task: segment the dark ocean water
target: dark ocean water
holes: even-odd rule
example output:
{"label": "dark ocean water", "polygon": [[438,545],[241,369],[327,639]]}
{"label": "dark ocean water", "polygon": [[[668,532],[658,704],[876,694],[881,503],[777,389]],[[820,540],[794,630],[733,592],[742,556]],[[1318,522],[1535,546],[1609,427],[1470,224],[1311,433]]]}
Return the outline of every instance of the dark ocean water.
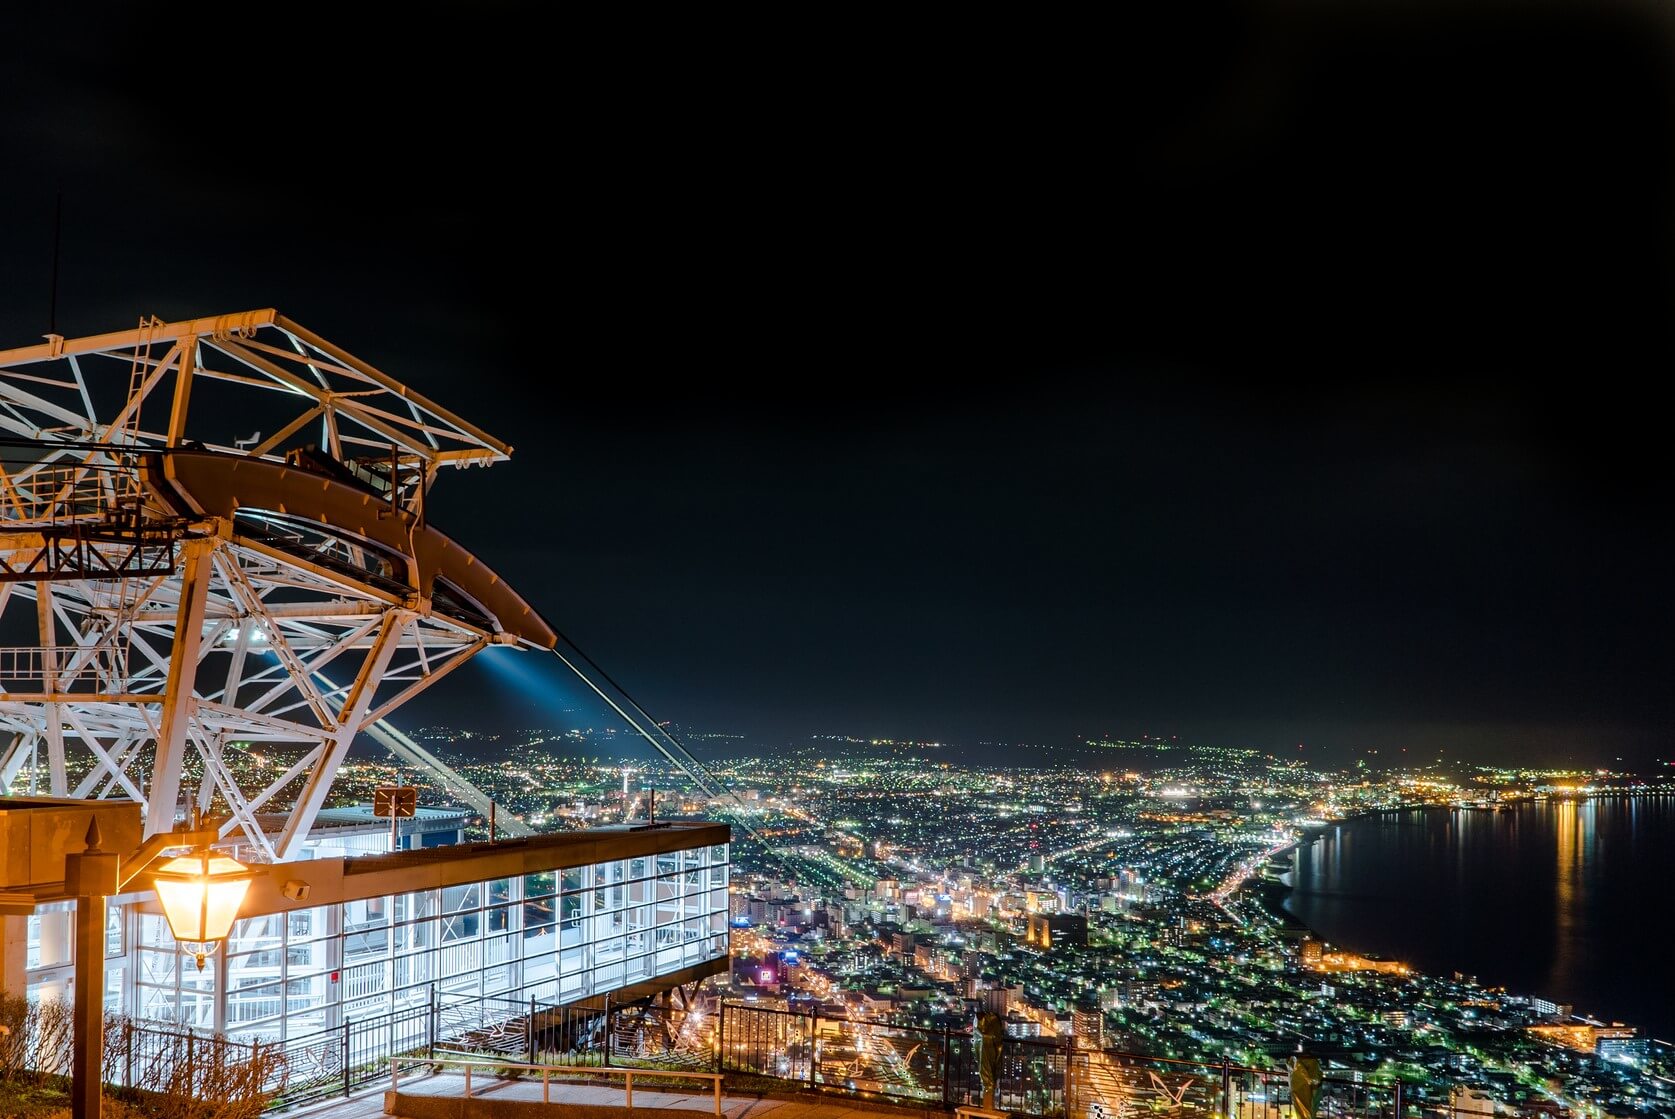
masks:
{"label": "dark ocean water", "polygon": [[1675,1040],[1675,796],[1529,802],[1504,811],[1426,809],[1383,814],[1339,825],[1295,853],[1286,908],[1325,939],[1343,947],[1394,958],[1436,975],[1460,971],[1517,994],[1537,995],[1605,1020],[1627,1021],[1653,1037]]}

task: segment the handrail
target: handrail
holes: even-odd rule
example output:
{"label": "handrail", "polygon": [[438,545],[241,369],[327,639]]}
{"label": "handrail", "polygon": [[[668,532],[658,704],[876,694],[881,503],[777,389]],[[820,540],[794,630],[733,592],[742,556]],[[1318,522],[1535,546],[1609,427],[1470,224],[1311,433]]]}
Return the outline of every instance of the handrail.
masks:
{"label": "handrail", "polygon": [[615,1074],[624,1076],[625,1107],[633,1108],[633,1076],[671,1077],[712,1081],[715,1116],[722,1117],[722,1074],[642,1068],[534,1064],[463,1056],[453,1057],[438,1055],[426,1057],[391,1057],[391,1091],[399,1092],[399,1070],[401,1065],[458,1065],[464,1068],[465,1098],[472,1098],[471,1072],[474,1067],[499,1070],[538,1071],[542,1074],[542,1103],[550,1103],[550,1079],[552,1073]]}
{"label": "handrail", "polygon": [[[1242,1073],[1267,1078],[1282,1078],[1288,1074],[1284,1066],[1259,1067],[1224,1061],[1169,1057],[1136,1051],[1096,1047],[1085,1049],[1071,1048],[1065,1036],[1044,1035],[1036,1037],[1006,1037],[1006,1042],[1024,1049],[1082,1057],[1098,1054],[1110,1058],[1195,1069],[1204,1072]],[[942,1038],[975,1043],[977,1036],[973,1031],[897,1024],[882,1020],[833,1016],[819,1013],[817,1009],[789,1009],[736,1002],[723,1002],[724,1011],[746,1014],[792,1017],[844,1024],[877,1027],[895,1034],[912,1034],[927,1040]],[[1366,1083],[1346,1075],[1335,1076],[1327,1073],[1322,1084],[1367,1087]]]}

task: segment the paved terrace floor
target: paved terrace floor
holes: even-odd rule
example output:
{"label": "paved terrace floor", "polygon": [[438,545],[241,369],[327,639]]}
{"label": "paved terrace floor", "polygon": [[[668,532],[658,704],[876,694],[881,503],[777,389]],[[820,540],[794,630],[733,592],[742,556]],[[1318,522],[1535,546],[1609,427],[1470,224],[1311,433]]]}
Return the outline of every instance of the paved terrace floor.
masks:
{"label": "paved terrace floor", "polygon": [[[753,1095],[729,1096],[723,1088],[722,1109],[726,1119],[871,1119],[878,1116],[900,1117],[938,1113],[835,1097],[807,1098],[772,1098]],[[383,1119],[386,1081],[353,1096],[279,1113],[279,1119]],[[625,1094],[620,1084],[554,1083],[550,1084],[550,1115],[562,1115],[566,1105],[592,1105],[622,1109],[626,1117]],[[650,1108],[680,1113],[680,1119],[714,1115],[714,1095],[650,1090],[635,1086],[633,1114]],[[478,1074],[472,1079],[472,1097],[540,1102],[543,1088],[539,1080],[501,1080]],[[455,1073],[403,1076],[400,1082],[402,1094],[458,1098],[464,1096],[464,1077]]]}

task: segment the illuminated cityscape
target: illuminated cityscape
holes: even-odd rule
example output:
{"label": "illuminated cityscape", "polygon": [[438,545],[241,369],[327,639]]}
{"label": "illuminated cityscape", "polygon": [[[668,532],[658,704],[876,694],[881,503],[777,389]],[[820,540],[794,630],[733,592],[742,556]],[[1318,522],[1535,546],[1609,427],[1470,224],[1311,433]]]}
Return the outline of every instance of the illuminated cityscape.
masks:
{"label": "illuminated cityscape", "polygon": [[[1369,1084],[1446,1085],[1457,1113],[1498,1106],[1508,1113],[1655,1114],[1674,1105],[1675,1051],[1627,1024],[1584,1020],[1535,991],[1506,991],[1463,976],[1436,976],[1317,939],[1282,908],[1294,846],[1362,814],[1421,806],[1462,813],[1509,811],[1513,805],[1598,797],[1675,795],[1675,783],[1615,772],[1458,766],[1374,767],[1365,759],[1333,772],[1257,750],[1094,740],[1067,751],[1075,762],[988,766],[957,763],[950,747],[933,743],[812,739],[803,747],[712,759],[711,767],[738,795],[721,802],[679,793],[682,777],[669,766],[624,758],[620,736],[605,730],[485,735],[430,728],[416,736],[438,752],[465,747],[498,760],[459,765],[501,803],[550,829],[582,828],[643,815],[645,790],[657,787],[660,815],[734,817],[752,829],[733,844],[731,984],[710,980],[714,998],[904,1028],[965,1030],[980,1007],[1002,1014],[1012,1035],[1167,1057],[1276,1069],[1301,1048]],[[359,760],[344,768],[344,794],[394,778],[386,764]]]}
{"label": "illuminated cityscape", "polygon": [[1675,454],[1675,5],[1658,2],[1125,5],[1117,22],[836,11],[645,10],[511,1],[487,6],[11,5],[0,45],[0,504],[0,1119],[354,1119],[688,1109],[745,1119],[1675,1119],[1675,579]]}

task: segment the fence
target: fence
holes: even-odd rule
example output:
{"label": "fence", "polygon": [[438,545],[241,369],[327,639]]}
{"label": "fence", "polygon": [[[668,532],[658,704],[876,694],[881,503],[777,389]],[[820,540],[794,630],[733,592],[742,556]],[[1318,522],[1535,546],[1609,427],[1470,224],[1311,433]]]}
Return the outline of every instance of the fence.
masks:
{"label": "fence", "polygon": [[103,1055],[104,1082],[189,1101],[198,1108],[217,1115],[253,1115],[260,1111],[267,1099],[284,1085],[285,1063],[276,1046],[257,1042],[240,1042],[220,1036],[137,1023],[129,1019],[113,1016],[106,1019]]}
{"label": "fence", "polygon": [[[894,1025],[817,1014],[728,1004],[723,1007],[719,1047],[721,1070],[800,1083],[809,1087],[863,1093],[946,1109],[982,1103],[983,1090],[976,1043],[969,1032]],[[1230,1119],[1288,1119],[1292,1114],[1287,1074],[1233,1065],[1175,1060],[1111,1050],[1072,1048],[1071,1039],[1005,1038],[996,1070],[994,1106],[1008,1112],[1047,1119],[1110,1119],[1137,1114]],[[1321,1119],[1395,1119],[1427,1101],[1402,1087],[1329,1079],[1321,1086],[1316,1113]]]}
{"label": "fence", "polygon": [[[756,1077],[802,1087],[887,1099],[943,1110],[982,1103],[983,1088],[977,1044],[969,1031],[908,1026],[731,1003],[684,1007],[596,998],[566,1004],[458,997],[432,992],[430,1002],[273,1043],[237,1042],[171,1027],[130,1023],[107,1039],[106,1076],[110,1083],[142,1087],[181,1083],[200,1093],[225,1084],[232,1067],[261,1051],[274,1103],[289,1106],[340,1096],[388,1079],[393,1066],[484,1059],[517,1065],[727,1074],[730,1081]],[[1137,1114],[1184,1119],[1292,1119],[1289,1081],[1285,1071],[1075,1047],[1071,1039],[1007,1037],[996,1070],[994,1107],[1019,1115],[1050,1119],[1114,1119]],[[1378,1084],[1328,1077],[1315,1100],[1318,1119],[1446,1119],[1478,1113],[1454,1108],[1451,1084]]]}
{"label": "fence", "polygon": [[391,1057],[430,1054],[433,1045],[432,1008],[421,1006],[313,1032],[296,1038],[270,1041],[244,1041],[171,1025],[120,1020],[107,1029],[104,1064],[106,1083],[155,1091],[182,1091],[201,1099],[212,1099],[237,1077],[236,1069],[261,1069],[261,1091],[272,1096],[275,1104],[296,1105],[348,1094],[388,1077]]}
{"label": "fence", "polygon": [[[975,1048],[969,1033],[896,1025],[818,1014],[727,1004],[722,1008],[719,1053],[723,1070],[801,1083],[808,1086],[898,1098],[947,1108],[979,1101],[982,1095]],[[996,1107],[1037,1116],[1066,1115],[1067,1051],[1059,1044],[1013,1038],[1004,1045],[998,1073]]]}
{"label": "fence", "polygon": [[541,1103],[550,1104],[552,1081],[555,1076],[564,1081],[587,1080],[602,1076],[623,1078],[624,1108],[633,1109],[635,1076],[641,1076],[642,1088],[648,1078],[659,1087],[666,1087],[668,1081],[702,1082],[708,1085],[706,1093],[713,1100],[713,1112],[718,1118],[724,1114],[722,1102],[723,1076],[717,1073],[605,1067],[596,1065],[578,1066],[535,1064],[473,1058],[395,1058],[392,1062],[390,1086],[392,1093],[401,1091],[400,1070],[402,1066],[416,1066],[434,1070],[458,1067],[463,1074],[463,1098],[472,1099],[472,1070],[488,1073],[491,1080],[510,1074],[515,1077],[541,1080]]}

